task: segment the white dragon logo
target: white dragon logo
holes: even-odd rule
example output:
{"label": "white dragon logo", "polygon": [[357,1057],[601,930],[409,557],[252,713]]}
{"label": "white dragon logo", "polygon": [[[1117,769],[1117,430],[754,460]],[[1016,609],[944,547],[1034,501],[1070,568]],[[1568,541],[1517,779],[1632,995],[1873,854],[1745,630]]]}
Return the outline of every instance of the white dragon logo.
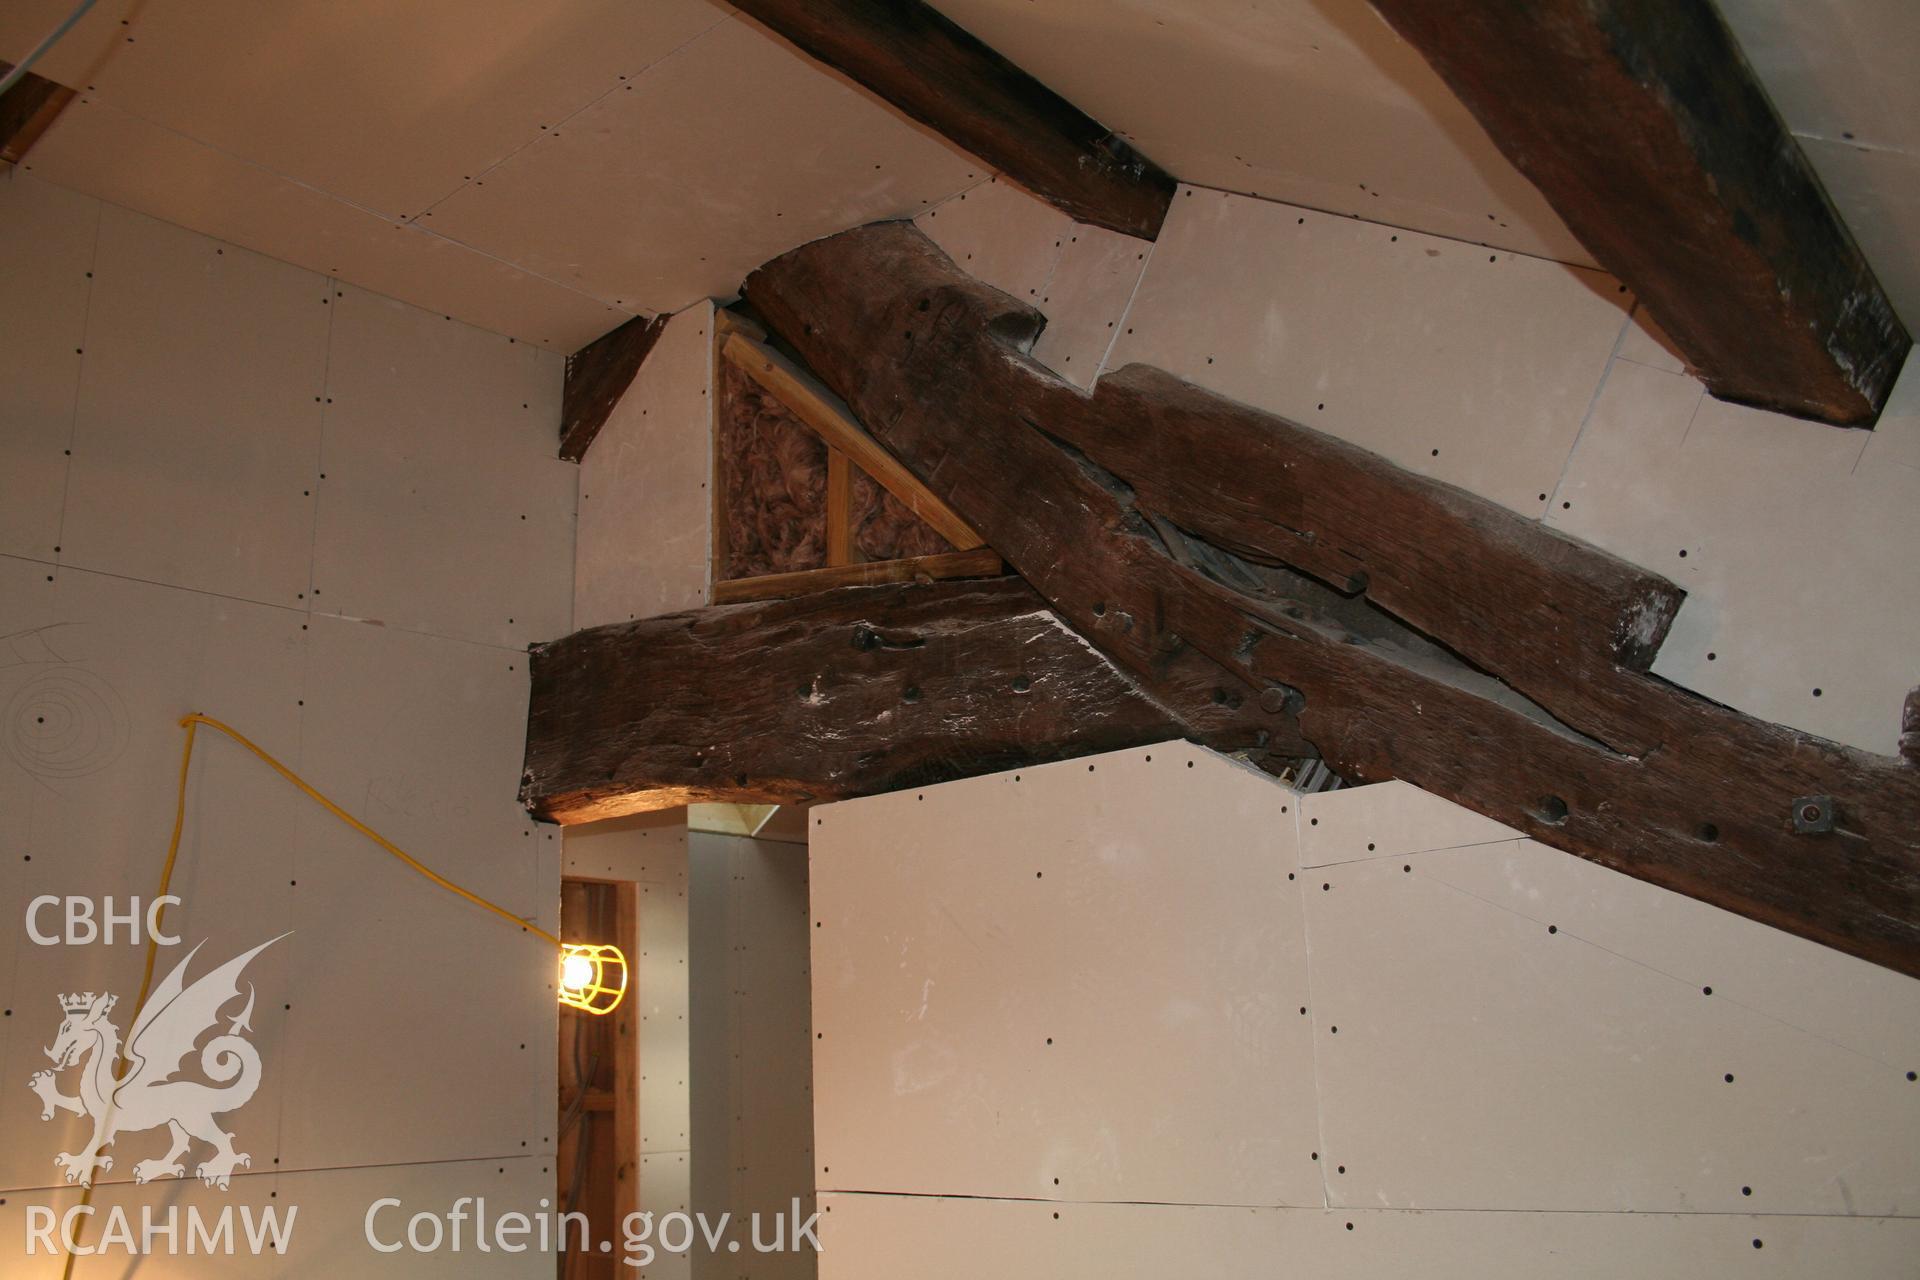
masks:
{"label": "white dragon logo", "polygon": [[[136,1183],[186,1175],[182,1159],[196,1138],[215,1149],[194,1171],[206,1185],[225,1190],[235,1169],[250,1166],[250,1156],[235,1150],[232,1137],[213,1118],[243,1107],[257,1091],[262,1069],[258,1050],[240,1034],[249,1030],[255,995],[249,983],[245,1008],[230,1021],[227,1033],[213,1036],[199,1053],[200,1069],[220,1087],[175,1077],[203,1034],[218,1025],[222,1008],[240,995],[238,978],[248,963],[285,933],[242,954],[186,987],[184,973],[200,947],[196,946],[155,989],[131,1028],[124,1054],[127,1067],[117,1078],[116,1064],[122,1056],[119,1030],[108,1018],[118,999],[110,993],[61,996],[65,1017],[53,1046],[45,1051],[56,1067],[35,1073],[28,1084],[43,1102],[42,1120],[51,1120],[58,1110],[93,1118],[92,1136],[79,1152],[55,1156],[67,1182],[92,1185],[96,1171],[110,1171],[114,1161],[105,1152],[119,1134],[168,1126],[172,1146],[163,1158],[139,1161],[133,1168]],[[78,1097],[59,1093],[55,1072],[80,1066],[91,1054],[80,1075]]]}

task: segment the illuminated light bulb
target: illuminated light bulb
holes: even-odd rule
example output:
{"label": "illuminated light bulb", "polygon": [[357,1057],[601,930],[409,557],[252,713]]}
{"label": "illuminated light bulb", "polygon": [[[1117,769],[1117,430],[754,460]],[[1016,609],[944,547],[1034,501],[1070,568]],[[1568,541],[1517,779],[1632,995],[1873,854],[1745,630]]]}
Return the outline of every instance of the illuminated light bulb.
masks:
{"label": "illuminated light bulb", "polygon": [[628,979],[628,963],[620,948],[605,944],[563,943],[560,959],[558,998],[562,1005],[598,1015],[605,1015],[618,1007],[624,995]]}

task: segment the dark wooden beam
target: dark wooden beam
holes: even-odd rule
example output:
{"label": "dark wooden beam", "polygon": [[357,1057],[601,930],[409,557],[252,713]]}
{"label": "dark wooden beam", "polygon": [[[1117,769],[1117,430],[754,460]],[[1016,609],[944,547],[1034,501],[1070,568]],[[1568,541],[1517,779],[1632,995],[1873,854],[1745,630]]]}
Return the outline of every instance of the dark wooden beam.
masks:
{"label": "dark wooden beam", "polygon": [[[1282,537],[1259,543],[1288,566],[1261,567],[1153,510],[1146,495],[1061,438],[1093,439],[1088,416],[1151,413],[1172,430],[1233,423],[1269,440],[1298,441],[1303,428],[1197,390],[1132,377],[1117,395],[1087,397],[1024,354],[1043,322],[1036,311],[967,277],[910,224],[880,224],[807,245],[758,270],[746,283],[747,298],[886,447],[985,536],[1067,622],[1176,714],[1193,712],[1206,679],[1167,682],[1170,661],[1210,671],[1214,688],[1278,731],[1291,718],[1333,769],[1356,782],[1401,778],[1569,852],[1897,969],[1920,976],[1920,769],[1741,715],[1639,671],[1659,637],[1631,634],[1649,616],[1625,568],[1608,591],[1598,552],[1564,544],[1559,567],[1525,577],[1505,596],[1473,566],[1501,532],[1434,511],[1435,496],[1411,478],[1393,510],[1424,511],[1435,546],[1394,571],[1479,595],[1486,628],[1555,628],[1525,595],[1544,588],[1570,613],[1558,627],[1570,638],[1515,637],[1511,659],[1488,641],[1485,671],[1372,602],[1344,596],[1307,576],[1327,571],[1317,540],[1303,553]],[[1552,684],[1551,662],[1567,643],[1598,646],[1615,661],[1607,678],[1633,697],[1600,709],[1632,731],[1634,750],[1613,750],[1518,691]],[[1384,598],[1459,632],[1462,620],[1402,583]],[[1371,580],[1413,550],[1365,542],[1343,527],[1341,545],[1365,552]],[[1232,465],[1179,441],[1153,465],[1198,470]],[[1313,460],[1324,483],[1341,483],[1331,448]],[[1274,511],[1286,519],[1286,488],[1267,467]],[[1375,459],[1372,484],[1388,484],[1394,469]],[[1832,812],[1832,824],[1805,821],[1806,810]]]}
{"label": "dark wooden beam", "polygon": [[628,389],[666,324],[666,316],[633,318],[569,357],[566,364],[558,457],[565,461],[580,462],[622,395]]}
{"label": "dark wooden beam", "polygon": [[1060,399],[1044,428],[1131,487],[1139,505],[1219,548],[1262,564],[1288,566],[1369,602],[1515,688],[1582,732],[1636,755],[1653,746],[1638,706],[1642,681],[1685,594],[1670,582],[1457,487],[1416,475],[1358,446],[1223,399],[1157,370],[1136,364],[1102,378],[1090,399]]}
{"label": "dark wooden beam", "polygon": [[1840,425],[1872,425],[1912,342],[1795,139],[1782,121],[1711,0],[1373,0],[1374,7],[1434,66],[1511,161],[1534,183],[1599,263],[1633,288],[1716,397]]}
{"label": "dark wooden beam", "polygon": [[[0,97],[0,162],[18,164],[75,95],[76,91],[28,71]],[[0,60],[0,77],[11,71],[14,65]]]}
{"label": "dark wooden beam", "polygon": [[797,46],[1081,222],[1148,239],[1156,239],[1172,198],[1175,180],[1123,140],[921,0],[736,0],[736,6]]}
{"label": "dark wooden beam", "polygon": [[534,649],[523,801],[537,818],[572,824],[693,802],[789,803],[867,794],[1178,737],[1267,756],[1304,749],[1290,725],[1276,740],[1225,700],[1214,702],[1209,672],[1184,665],[1168,684],[1194,711],[1177,716],[1147,697],[1060,621],[1034,591],[1016,578],[850,588],[768,603],[722,606],[595,628]]}

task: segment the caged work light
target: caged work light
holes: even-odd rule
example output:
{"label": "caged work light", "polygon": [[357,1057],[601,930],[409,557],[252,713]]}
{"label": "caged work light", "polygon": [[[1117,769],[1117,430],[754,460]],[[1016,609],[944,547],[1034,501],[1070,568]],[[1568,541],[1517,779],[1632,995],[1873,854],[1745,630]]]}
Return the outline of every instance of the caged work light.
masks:
{"label": "caged work light", "polygon": [[620,948],[605,944],[568,943],[562,945],[560,964],[559,1001],[562,1005],[597,1015],[610,1014],[621,1002],[628,983],[628,964]]}

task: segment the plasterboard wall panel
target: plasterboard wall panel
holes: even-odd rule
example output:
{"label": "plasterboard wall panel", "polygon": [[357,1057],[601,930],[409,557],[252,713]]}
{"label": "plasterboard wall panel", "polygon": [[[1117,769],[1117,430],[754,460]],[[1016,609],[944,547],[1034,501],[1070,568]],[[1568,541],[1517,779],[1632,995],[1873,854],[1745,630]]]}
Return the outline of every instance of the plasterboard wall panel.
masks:
{"label": "plasterboard wall panel", "polygon": [[805,850],[793,844],[697,832],[691,836],[693,953],[691,957],[694,1207],[712,1217],[731,1212],[744,1255],[696,1251],[692,1260],[696,1276],[779,1280],[814,1276],[811,1254],[753,1254],[746,1216],[788,1214],[796,1198],[811,1212],[813,1173],[808,951],[810,938]]}
{"label": "plasterboard wall panel", "polygon": [[1175,174],[1188,181],[1579,263],[1592,262],[1529,183],[1510,165],[1437,74],[1361,0],[1280,0],[1254,5],[1227,0],[1139,0],[1122,6],[1092,0],[940,0],[937,7]]}
{"label": "plasterboard wall panel", "polygon": [[484,1201],[489,1217],[515,1212],[531,1215],[560,1211],[553,1206],[554,1175],[549,1157],[513,1155],[489,1160],[282,1173],[275,1178],[276,1204],[300,1205],[297,1234],[283,1274],[290,1276],[345,1276],[410,1280],[465,1280],[469,1277],[519,1280],[553,1271],[552,1255],[530,1249],[525,1253],[483,1252],[475,1246],[472,1223],[464,1223],[460,1249],[455,1249],[450,1235],[438,1251],[429,1253],[408,1248],[389,1253],[374,1249],[366,1239],[370,1206],[383,1199],[397,1199],[400,1205],[383,1207],[373,1219],[373,1231],[384,1245],[404,1240],[409,1217],[417,1213],[445,1215],[462,1196]]}
{"label": "plasterboard wall panel", "polygon": [[985,175],[977,164],[741,19],[720,24],[632,83],[581,111],[562,127],[545,132],[486,176],[433,208],[433,230],[624,306],[653,311],[677,311],[701,296],[729,298],[749,271],[789,248],[851,226],[920,212]]}
{"label": "plasterboard wall panel", "polygon": [[[690,1184],[690,1209],[712,1215],[732,1209],[736,1159],[734,1155],[736,1038],[732,1022],[736,998],[732,898],[731,840],[697,831],[689,836]],[[697,1255],[692,1266],[697,1280],[732,1276],[735,1272],[722,1260]],[[809,1151],[807,1185],[810,1189],[812,1161]]]}
{"label": "plasterboard wall panel", "polygon": [[817,1186],[947,1194],[1228,1204],[1321,1203],[1310,1099],[1312,1073],[1305,965],[1292,827],[1277,812],[1293,794],[1270,778],[1180,743],[820,807],[811,834]]}
{"label": "plasterboard wall panel", "polygon": [[[431,885],[323,811],[308,809],[297,823],[294,975],[285,1087],[302,1105],[285,1116],[285,1159],[297,1169],[552,1151],[555,1015],[552,946]],[[300,767],[309,781],[421,861],[517,914],[543,918],[559,886],[539,882],[533,827],[513,803],[526,692],[525,675],[498,649],[314,616]],[[379,1043],[383,1053],[343,1057],[329,1046]],[[488,1064],[485,1071],[447,1072],[447,1055]]]}
{"label": "plasterboard wall panel", "polygon": [[1851,137],[1875,146],[1920,154],[1920,88],[1906,70],[1920,60],[1920,31],[1909,8],[1899,0],[1803,0],[1790,6],[1759,0],[1726,0],[1719,6],[1779,110],[1796,132],[1838,140]]}
{"label": "plasterboard wall panel", "polygon": [[[130,1273],[164,1276],[205,1276],[212,1280],[246,1280],[273,1266],[278,1257],[269,1246],[257,1257],[246,1246],[244,1220],[262,1221],[271,1212],[284,1224],[290,1206],[268,1161],[258,1160],[268,1171],[234,1177],[226,1189],[210,1189],[195,1179],[152,1182],[142,1185],[123,1183],[99,1187],[93,1200],[95,1215],[85,1228],[88,1245],[105,1251],[76,1259],[73,1280],[123,1280]],[[112,1214],[123,1213],[138,1240],[144,1215],[151,1214],[163,1226],[170,1209],[178,1209],[177,1256],[168,1256],[165,1237],[157,1238],[155,1249],[161,1256],[148,1260],[132,1256],[124,1244],[109,1244],[104,1234]],[[233,1217],[236,1248],[228,1253],[211,1250],[186,1256],[190,1215],[195,1215],[211,1229],[230,1208]],[[168,1132],[163,1128],[153,1132],[127,1135],[114,1145],[123,1162],[165,1153]],[[295,1215],[290,1240],[296,1247],[311,1224],[302,1221],[303,1214]]]}
{"label": "plasterboard wall panel", "polygon": [[1470,810],[1432,796],[1405,782],[1391,782],[1304,795],[1298,799],[1298,814],[1301,866],[1312,867],[1346,863],[1419,851],[1515,840],[1520,833]]}
{"label": "plasterboard wall panel", "polygon": [[[0,892],[7,903],[25,903],[34,895],[24,890],[32,880],[31,812],[40,784],[26,766],[34,759],[33,736],[40,714],[19,701],[36,676],[60,663],[59,651],[49,645],[46,629],[55,625],[55,587],[49,566],[0,555],[0,618],[7,620],[0,630],[0,735],[0,856]],[[17,951],[23,940],[18,936],[0,940],[0,992],[19,992],[14,980]],[[0,1065],[6,1064],[16,1017],[27,1017],[24,1006],[13,1015],[0,1015]]]}
{"label": "plasterboard wall panel", "polygon": [[988,1273],[1017,1280],[1094,1280],[1098,1277],[1255,1276],[1271,1274],[1284,1258],[1287,1269],[1323,1276],[1329,1259],[1319,1241],[1332,1245],[1339,1228],[1318,1211],[1255,1210],[1181,1205],[1117,1205],[835,1193],[821,1197],[819,1274],[822,1280],[874,1280],[911,1274],[919,1280],[960,1280]]}
{"label": "plasterboard wall panel", "polygon": [[707,602],[710,575],[712,434],[711,401],[713,306],[705,301],[671,318],[634,381],[619,401],[580,467],[574,610],[576,627],[583,628],[697,607]]}
{"label": "plasterboard wall panel", "polygon": [[58,119],[23,166],[35,176],[360,286],[565,354],[572,352],[628,318],[630,312],[409,223],[389,219],[130,115],[89,95],[81,95]]}
{"label": "plasterboard wall panel", "polygon": [[1705,1214],[1660,1215],[1396,1212],[1377,1210],[1230,1209],[1164,1205],[1071,1205],[835,1193],[823,1198],[833,1211],[821,1215],[822,1280],[883,1280],[907,1274],[922,1280],[967,1280],[984,1273],[1016,1280],[1100,1280],[1114,1276],[1161,1278],[1200,1274],[1239,1278],[1305,1273],[1334,1280],[1388,1280],[1414,1273],[1431,1280],[1477,1280],[1493,1274],[1589,1280],[1626,1275],[1683,1280],[1701,1276],[1780,1277],[1838,1274],[1894,1280],[1911,1274],[1911,1258],[1920,1245],[1920,1223],[1888,1218],[1778,1218]]}
{"label": "plasterboard wall panel", "polygon": [[[1920,164],[1920,153],[1866,148],[1850,142],[1804,137],[1799,139],[1836,206],[1871,263],[1880,282],[1909,328],[1920,327]],[[1916,26],[1909,17],[1906,27]]]}
{"label": "plasterboard wall panel", "polygon": [[672,889],[685,887],[687,875],[683,865],[689,835],[683,810],[672,808],[563,829],[565,876],[606,880],[625,880]]}
{"label": "plasterboard wall panel", "polygon": [[643,813],[617,819],[563,828],[564,875],[571,877],[630,881],[673,888],[685,888],[688,835],[685,812],[677,808]]}
{"label": "plasterboard wall panel", "polygon": [[1610,276],[1248,198],[1182,187],[1107,366],[1144,363],[1371,449],[1416,472],[1451,482],[1529,515],[1540,514],[1572,448],[1595,387],[1625,326],[1629,299]]}
{"label": "plasterboard wall panel", "polygon": [[306,272],[109,205],[102,210],[62,539],[62,563],[241,598],[291,605],[303,599],[312,534],[311,463],[317,452],[328,313],[325,280]]}
{"label": "plasterboard wall panel", "polygon": [[315,609],[434,634],[518,647],[570,631],[572,574],[551,569],[571,559],[577,469],[554,456],[553,424],[558,420],[563,363],[557,355],[355,288],[333,288],[324,426],[313,487],[318,493],[313,550],[313,601]]}
{"label": "plasterboard wall panel", "polygon": [[[442,866],[549,929],[557,929],[558,840],[533,830],[513,802],[525,716],[524,657],[496,648],[310,615],[310,600],[271,604],[0,556],[0,900],[17,923],[34,894],[151,895],[172,817],[184,711],[201,710],[230,722],[419,853],[452,850]],[[300,1162],[279,1139],[327,1129],[349,1147],[355,1134],[434,1134],[401,1150],[410,1161],[449,1135],[462,1143],[506,1117],[514,1142],[486,1167],[530,1166],[551,1194],[551,1163],[518,1155],[550,1152],[554,1094],[552,954],[541,945],[516,959],[504,925],[411,877],[223,737],[200,730],[175,888],[186,901],[168,919],[190,944],[207,939],[194,972],[291,925],[295,930],[248,969],[257,990],[251,1036],[267,1066],[259,1093],[223,1121],[255,1161],[222,1199],[238,1203]],[[328,333],[305,318],[333,310],[325,294],[286,305],[293,269],[109,209],[152,240],[102,246],[101,263],[125,266],[113,290],[93,294],[93,324],[145,360],[107,389],[129,403],[158,398],[177,421],[144,419],[156,440],[97,462],[158,490],[178,480],[167,431],[204,432],[198,413],[287,391],[284,378],[323,366]],[[0,1019],[0,1068],[24,1084],[50,1035],[60,991],[113,990],[129,1006],[140,979],[141,946],[33,947],[19,925],[0,945],[7,1019]],[[72,1202],[75,1188],[48,1189],[54,1152],[80,1145],[67,1125],[42,1124],[33,1095],[18,1085],[0,1095],[0,1212]],[[442,1166],[362,1170],[348,1214],[311,1243],[355,1244],[372,1185],[445,1206],[459,1182]],[[101,1199],[189,1201],[201,1193],[188,1183],[126,1187],[134,1162],[156,1153],[157,1134],[127,1134]],[[462,1088],[444,1089],[448,1047],[516,1037],[470,1053]],[[159,1275],[207,1272],[199,1258],[141,1264]],[[433,1274],[443,1258],[393,1260],[393,1274]],[[433,361],[408,362],[405,332],[391,334],[394,366],[420,371]],[[194,359],[155,374],[149,355],[183,350]],[[255,422],[263,447],[289,448],[284,428]],[[28,272],[14,302],[29,313],[41,305],[24,287],[44,277]],[[318,382],[290,392],[318,419]],[[15,206],[0,202],[0,240],[12,241]],[[117,536],[172,536],[132,521]],[[122,1263],[82,1267],[80,1274],[120,1274]],[[153,373],[171,399],[131,379]],[[464,1256],[440,1274],[474,1274]],[[199,308],[181,336],[180,306]],[[547,572],[566,577],[565,547]],[[514,1070],[524,1040],[531,1068]]]}
{"label": "plasterboard wall panel", "polygon": [[438,0],[397,12],[305,0],[265,8],[241,0],[201,0],[197,3],[141,5],[123,43],[85,83],[103,99],[141,118],[391,217],[414,215],[725,17],[726,9],[700,0],[652,0],[644,6],[601,0],[558,7],[519,5],[510,0]]}
{"label": "plasterboard wall panel", "polygon": [[1072,218],[1037,199],[1011,183],[995,178],[963,191],[916,218],[915,225],[972,276],[1036,308],[1074,224]]}
{"label": "plasterboard wall panel", "polygon": [[[642,1154],[639,1172],[642,1203],[653,1212],[655,1224],[668,1213],[687,1213],[690,1207],[691,1160],[687,1151]],[[656,1256],[646,1266],[638,1266],[630,1273],[640,1280],[684,1280],[692,1274],[692,1259],[688,1253],[675,1253],[659,1249],[656,1244]]]}
{"label": "plasterboard wall panel", "polygon": [[1702,993],[1699,988],[1430,878],[1413,862],[1379,860],[1323,870],[1306,896],[1314,960],[1315,1020],[1328,1193],[1335,1204],[1416,1208],[1738,1212],[1759,1202],[1772,1212],[1904,1215],[1920,1196],[1920,1151],[1886,1139],[1920,1124],[1920,1093],[1901,1076],[1828,1041]]}
{"label": "plasterboard wall panel", "polygon": [[[643,1153],[687,1152],[691,1148],[689,1109],[688,899],[684,869],[686,850],[684,841],[675,846],[680,867],[678,884],[643,883],[639,887],[639,956],[637,960],[638,1001],[640,1012],[640,1148]],[[647,1200],[642,1208],[661,1208]]]}
{"label": "plasterboard wall panel", "polygon": [[[805,849],[789,844],[735,838],[734,851],[738,988],[734,1024],[739,1053],[735,1137],[740,1159],[730,1202],[737,1213],[759,1213],[765,1221],[790,1214],[797,1199],[802,1219],[812,1212],[814,1181],[809,948],[811,930]],[[788,1250],[749,1258],[752,1280],[808,1280],[816,1274],[816,1260],[810,1252]],[[770,1227],[761,1238],[772,1240]]]}
{"label": "plasterboard wall panel", "polygon": [[65,491],[73,423],[74,391],[79,375],[99,206],[94,202],[11,170],[0,179],[0,220],[9,230],[0,240],[0,273],[15,299],[33,298],[35,306],[12,305],[0,310],[0,552],[51,560],[59,543],[59,519]]}
{"label": "plasterboard wall panel", "polygon": [[1920,364],[1914,373],[1897,381],[1871,436],[1862,452],[1857,471],[1877,469],[1889,464],[1910,469],[1920,469]]}
{"label": "plasterboard wall panel", "polygon": [[[1920,566],[1908,551],[1920,542],[1920,471],[1901,466],[1861,466],[1869,433],[1840,431],[1712,400],[1693,379],[1622,361],[1613,365],[1549,512],[1550,524],[1672,578],[1689,592],[1653,668],[1658,675],[1752,714],[1885,754],[1895,750],[1902,700],[1916,680],[1910,646],[1896,641],[1920,629]],[[1895,394],[1905,400],[1918,373],[1909,370]]]}
{"label": "plasterboard wall panel", "polygon": [[1091,386],[1141,277],[1151,242],[1078,223],[1012,184],[996,178],[962,192],[916,218],[914,223],[961,267],[979,279],[1044,312],[1048,323],[1033,348],[1034,358],[1082,388]]}
{"label": "plasterboard wall panel", "polygon": [[[1893,1077],[1901,1078],[1920,1061],[1920,983],[1900,974],[1530,841],[1520,840],[1422,853],[1415,864],[1419,872],[1474,896],[1664,973],[1716,999],[1733,1002],[1874,1060]],[[1445,801],[1422,795],[1427,804],[1444,808]]]}
{"label": "plasterboard wall panel", "polygon": [[1049,320],[1033,349],[1035,358],[1077,386],[1091,387],[1132,300],[1152,247],[1150,242],[1079,223],[1069,231],[1061,257],[1039,301]]}
{"label": "plasterboard wall panel", "polygon": [[[25,660],[0,669],[0,697],[6,698],[6,792],[24,798],[25,839],[10,848],[4,885],[16,924],[3,946],[10,956],[7,1003],[22,1031],[10,1046],[5,1070],[22,1081],[49,1065],[42,1053],[61,1017],[54,996],[73,991],[113,991],[120,999],[116,1022],[125,1033],[140,981],[143,948],[120,931],[114,945],[38,946],[26,938],[26,904],[38,895],[114,897],[118,911],[155,894],[174,810],[183,733],[175,722],[186,711],[205,707],[248,724],[269,743],[293,742],[298,732],[297,693],[305,654],[298,613],[72,570],[62,570],[37,615],[48,629],[15,641]],[[258,765],[202,734],[188,796],[189,812],[172,889],[185,903],[168,914],[167,928],[184,942],[160,950],[156,977],[163,977],[194,945],[204,943],[193,977],[290,927],[286,833],[296,813],[288,795],[265,786]],[[0,1187],[38,1187],[57,1182],[53,1153],[79,1149],[83,1123],[65,1113],[43,1123],[38,1099],[21,1087],[0,1095],[0,1123],[23,1140],[0,1144]],[[288,987],[285,943],[260,956],[247,972],[263,993],[252,1038],[270,1067],[277,1067],[283,1048],[277,999]],[[275,1155],[280,1080],[270,1068],[255,1099],[227,1122],[245,1149],[268,1161]],[[111,1178],[127,1180],[148,1142],[131,1137]],[[59,929],[57,911],[40,923]]]}
{"label": "plasterboard wall panel", "polygon": [[1642,305],[1636,304],[1631,323],[1624,332],[1615,356],[1616,360],[1625,360],[1678,374],[1686,372],[1685,364],[1662,329],[1653,321]]}

